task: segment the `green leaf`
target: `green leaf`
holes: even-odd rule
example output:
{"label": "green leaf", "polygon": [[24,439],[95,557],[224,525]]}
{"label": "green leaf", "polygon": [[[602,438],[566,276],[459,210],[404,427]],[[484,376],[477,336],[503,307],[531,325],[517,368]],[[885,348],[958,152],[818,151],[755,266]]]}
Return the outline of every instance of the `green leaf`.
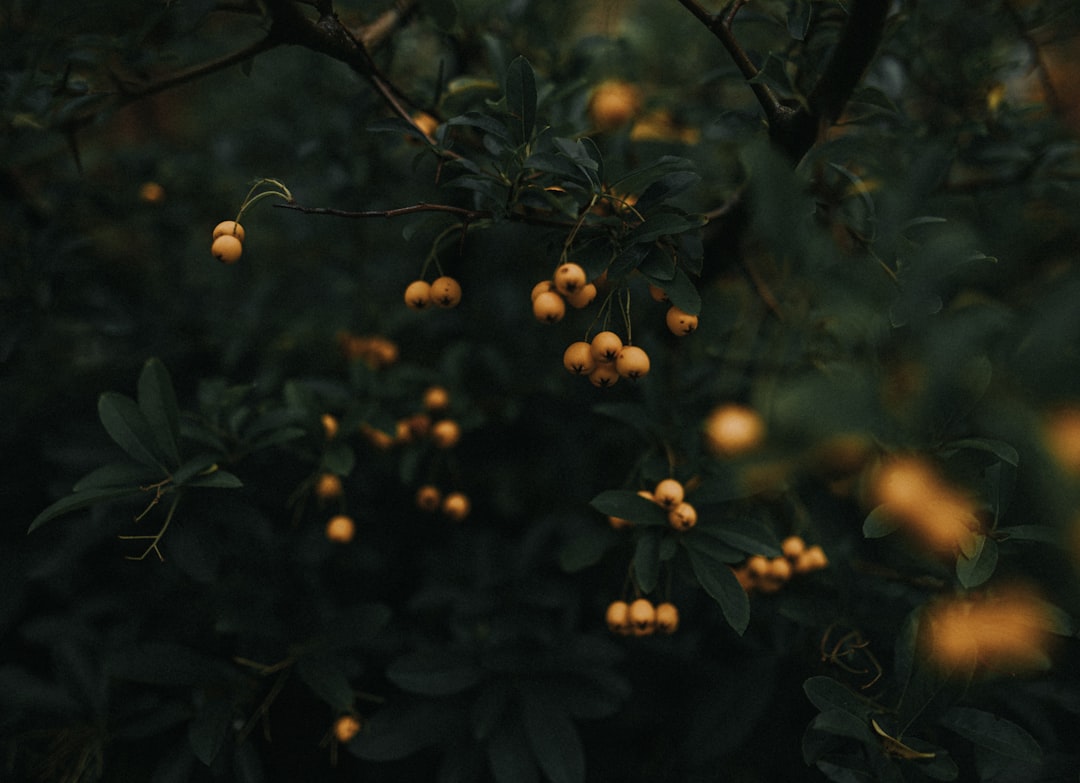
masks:
{"label": "green leaf", "polygon": [[345,476],[351,473],[355,465],[355,454],[352,448],[346,443],[334,443],[328,446],[322,457],[322,467],[327,471],[341,476]]}
{"label": "green leaf", "polygon": [[564,543],[559,553],[559,563],[561,568],[568,573],[575,573],[596,564],[619,542],[620,536],[607,525],[589,524],[578,531]]}
{"label": "green leaf", "polygon": [[974,552],[970,557],[963,553],[958,555],[956,563],[956,571],[958,579],[962,586],[969,589],[984,583],[991,577],[996,567],[998,559],[998,547],[995,540],[982,534],[975,536],[975,545]]}
{"label": "green leaf", "polygon": [[470,707],[470,717],[472,736],[477,740],[484,740],[493,734],[501,722],[511,698],[510,688],[503,681],[491,681],[484,686]]}
{"label": "green leaf", "polygon": [[726,620],[737,633],[742,635],[748,626],[750,617],[749,598],[730,567],[722,561],[712,558],[709,554],[693,545],[694,539],[684,539],[686,551],[694,574],[704,590],[718,603]]}
{"label": "green leaf", "polygon": [[551,783],[582,783],[585,779],[585,760],[584,751],[578,730],[572,718],[546,694],[537,690],[529,689],[522,692],[521,715],[529,745],[543,773]]}
{"label": "green leaf", "polygon": [[870,705],[837,680],[827,676],[815,676],[806,680],[803,685],[804,692],[813,705],[822,712],[827,712],[831,710],[839,710],[850,714],[865,722],[871,710]]}
{"label": "green leaf", "polygon": [[105,501],[138,495],[144,491],[137,487],[119,487],[115,488],[87,489],[60,499],[49,506],[36,516],[28,528],[27,533],[32,532],[43,524],[67,513]]}
{"label": "green leaf", "polygon": [[487,744],[488,763],[496,783],[533,783],[540,780],[540,773],[529,749],[528,740],[519,719],[501,725]]}
{"label": "green leaf", "polygon": [[[659,182],[664,182],[669,175],[676,174],[681,175],[678,181],[688,181],[692,183],[697,181],[701,178],[693,171],[693,164],[689,159],[673,156],[663,156],[657,160],[627,173],[611,184],[611,191],[628,195],[641,194],[650,187]],[[670,195],[670,187],[664,189],[664,195]]]}
{"label": "green leaf", "polygon": [[976,745],[1008,758],[1031,764],[1037,763],[1042,759],[1043,751],[1038,741],[1023,728],[1009,720],[979,709],[964,707],[953,707],[941,716],[940,721],[941,725],[958,734]]}
{"label": "green leaf", "polygon": [[657,528],[650,528],[643,530],[639,534],[633,560],[634,574],[642,591],[650,594],[656,587],[659,578],[660,566],[660,544],[662,536],[661,530]]}
{"label": "green leaf", "polygon": [[348,751],[363,759],[373,761],[389,761],[404,758],[423,748],[435,744],[446,735],[447,726],[455,725],[464,717],[450,705],[434,701],[396,701],[374,714],[366,723],[364,729],[348,746]]}
{"label": "green leaf", "polygon": [[148,466],[158,467],[165,471],[165,466],[162,461],[151,426],[135,401],[117,392],[105,392],[99,398],[98,409],[100,420],[109,436],[133,459]]}
{"label": "green leaf", "polygon": [[829,709],[816,716],[810,725],[812,729],[857,740],[866,744],[875,745],[877,741],[868,724],[867,720],[843,709]]}
{"label": "green leaf", "polygon": [[879,538],[884,537],[894,532],[898,529],[899,523],[896,519],[890,516],[884,506],[882,505],[873,508],[864,521],[863,526],[863,535],[867,538]]}
{"label": "green leaf", "polygon": [[1013,540],[1043,543],[1061,547],[1062,539],[1060,531],[1052,527],[1041,525],[1018,525],[999,528],[996,533],[1000,535],[1003,542]]}
{"label": "green leaf", "polygon": [[453,27],[456,21],[458,12],[454,0],[425,0],[423,6],[423,11],[432,18],[435,24],[440,30],[447,31]]}
{"label": "green leaf", "polygon": [[638,525],[668,525],[667,517],[663,511],[656,503],[629,490],[606,490],[594,497],[590,502],[591,507],[603,514],[627,520]]}
{"label": "green leaf", "polygon": [[667,295],[671,304],[678,307],[685,312],[691,315],[699,315],[701,310],[702,302],[699,291],[689,277],[681,268],[677,268],[672,279],[666,282],[660,286]]}
{"label": "green leaf", "polygon": [[175,484],[179,486],[185,484],[200,473],[212,471],[208,470],[215,465],[217,459],[215,455],[207,453],[203,453],[186,461],[175,470],[172,477]]}
{"label": "green leaf", "polygon": [[646,218],[643,222],[631,230],[622,240],[627,244],[651,243],[663,236],[673,235],[698,228],[706,222],[703,216],[695,215],[684,215],[672,212],[660,212]]}
{"label": "green leaf", "polygon": [[138,406],[149,425],[159,452],[165,455],[169,465],[174,467],[180,464],[179,441],[179,410],[175,393],[169,373],[162,362],[154,357],[145,363],[139,378],[137,388]]}
{"label": "green leaf", "polygon": [[194,718],[188,723],[188,741],[195,756],[206,766],[210,766],[220,752],[231,724],[233,711],[231,701],[218,697],[206,703]]}
{"label": "green leaf", "polygon": [[386,671],[386,677],[405,691],[428,696],[445,696],[460,693],[473,687],[484,679],[485,671],[469,657],[447,650],[409,652],[391,662]]}
{"label": "green leaf", "polygon": [[204,476],[198,476],[186,483],[185,486],[203,488],[218,488],[233,489],[240,488],[244,485],[239,478],[230,472],[219,469]]}
{"label": "green leaf", "polygon": [[512,61],[508,67],[505,82],[505,90],[507,109],[512,118],[511,127],[513,131],[513,136],[517,143],[524,143],[531,138],[535,125],[537,97],[535,77],[532,67],[524,57],[519,56]]}
{"label": "green leaf", "polygon": [[310,654],[302,657],[297,661],[296,670],[301,681],[310,688],[314,695],[329,705],[337,712],[346,712],[352,709],[355,698],[354,691],[343,669],[342,662],[333,656],[324,654]]}
{"label": "green leaf", "polygon": [[968,438],[949,442],[943,446],[942,451],[946,455],[951,452],[962,449],[973,449],[987,452],[992,454],[1013,467],[1018,467],[1020,458],[1019,452],[1010,444],[1003,441],[987,438]]}
{"label": "green leaf", "polygon": [[78,493],[88,490],[112,488],[122,488],[130,489],[158,481],[163,478],[161,472],[140,463],[130,462],[118,462],[108,464],[98,468],[80,479],[73,487],[73,492]]}
{"label": "green leaf", "polygon": [[474,111],[470,111],[458,116],[448,119],[445,124],[451,126],[461,126],[474,127],[500,139],[507,139],[507,129],[504,123],[489,115]]}
{"label": "green leaf", "polygon": [[787,16],[787,26],[789,34],[794,40],[800,41],[804,41],[810,26],[812,14],[812,5],[810,0],[797,0],[789,10]]}
{"label": "green leaf", "polygon": [[713,535],[713,525],[699,524],[690,530],[681,534],[677,539],[671,538],[666,540],[677,540],[700,551],[702,554],[724,563],[737,563],[745,559],[746,553],[739,548],[732,546],[718,537]]}
{"label": "green leaf", "polygon": [[727,517],[719,523],[708,523],[698,527],[707,527],[707,534],[715,537],[727,544],[747,554],[758,554],[770,557],[777,557],[782,554],[776,537],[772,530],[759,521],[744,517]]}

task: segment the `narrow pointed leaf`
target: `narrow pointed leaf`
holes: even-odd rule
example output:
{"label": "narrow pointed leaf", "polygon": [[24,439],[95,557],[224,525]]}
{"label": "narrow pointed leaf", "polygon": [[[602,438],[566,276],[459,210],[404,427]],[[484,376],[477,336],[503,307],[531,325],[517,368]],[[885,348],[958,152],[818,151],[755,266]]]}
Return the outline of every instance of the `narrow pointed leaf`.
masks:
{"label": "narrow pointed leaf", "polygon": [[116,487],[112,488],[88,489],[62,498],[49,506],[37,515],[31,523],[27,532],[30,533],[45,523],[70,512],[102,502],[140,494],[142,490],[138,487]]}
{"label": "narrow pointed leaf", "polygon": [[505,87],[507,108],[512,118],[511,124],[515,139],[519,144],[529,140],[535,127],[537,94],[534,72],[530,64],[524,57],[519,56],[512,61],[507,70]]}
{"label": "narrow pointed leaf", "polygon": [[179,410],[170,375],[162,362],[153,357],[145,363],[138,382],[138,407],[149,424],[159,451],[164,454],[172,468],[180,464],[179,444]]}
{"label": "narrow pointed leaf", "polygon": [[139,407],[132,399],[115,392],[105,392],[99,399],[98,410],[100,419],[109,436],[133,459],[145,465],[165,468],[150,425]]}
{"label": "narrow pointed leaf", "polygon": [[963,707],[954,707],[944,714],[941,719],[942,725],[980,747],[1009,758],[1029,763],[1037,763],[1042,757],[1043,751],[1037,740],[1022,727],[1006,719],[979,709]]}
{"label": "narrow pointed leaf", "polygon": [[112,488],[128,488],[146,485],[164,478],[161,471],[139,463],[126,461],[103,465],[80,479],[72,488],[73,492],[78,493],[89,490]]}
{"label": "narrow pointed leaf", "polygon": [[584,751],[578,730],[570,715],[544,693],[528,691],[523,694],[521,715],[527,738],[536,760],[547,779],[553,783],[582,783],[585,779],[585,760]]}
{"label": "narrow pointed leaf", "polygon": [[718,603],[726,620],[738,634],[744,633],[749,623],[750,613],[748,596],[727,564],[711,558],[699,550],[688,545],[686,549],[693,572],[704,590]]}

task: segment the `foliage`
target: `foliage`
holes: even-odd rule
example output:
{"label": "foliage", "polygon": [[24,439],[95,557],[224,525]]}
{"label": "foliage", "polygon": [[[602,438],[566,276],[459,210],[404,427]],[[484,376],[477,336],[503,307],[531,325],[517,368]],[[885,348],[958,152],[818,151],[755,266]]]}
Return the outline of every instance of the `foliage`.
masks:
{"label": "foliage", "polygon": [[[203,2],[72,7],[51,1],[0,7],[3,205],[0,340],[7,518],[0,555],[0,763],[4,780],[530,780],[1055,780],[1077,769],[1080,443],[1076,248],[1079,117],[1068,109],[1080,19],[1071,0],[740,2],[712,11],[695,2],[570,4],[465,0],[385,3]],[[562,350],[605,329],[648,352],[649,374],[599,389],[560,366]],[[580,265],[599,295],[554,323],[536,323],[527,292],[567,263]],[[679,607],[674,634],[621,635],[604,624],[609,603],[643,597]],[[401,296],[409,282],[443,276],[461,282],[460,305],[411,310]],[[212,226],[232,218],[244,222],[243,257],[226,266],[209,255]],[[680,528],[648,493],[668,477],[683,485],[697,524]],[[714,414],[733,403],[765,433],[733,442]],[[604,120],[592,98],[601,83],[623,85],[627,116]],[[429,489],[468,497],[464,518],[416,499]],[[823,549],[828,566],[800,570],[793,539]],[[748,581],[754,558],[788,568],[782,580]],[[352,540],[329,540],[326,521],[341,514],[356,522]],[[700,325],[676,336],[664,320],[673,305]],[[336,736],[336,719],[358,717],[356,736]]]}

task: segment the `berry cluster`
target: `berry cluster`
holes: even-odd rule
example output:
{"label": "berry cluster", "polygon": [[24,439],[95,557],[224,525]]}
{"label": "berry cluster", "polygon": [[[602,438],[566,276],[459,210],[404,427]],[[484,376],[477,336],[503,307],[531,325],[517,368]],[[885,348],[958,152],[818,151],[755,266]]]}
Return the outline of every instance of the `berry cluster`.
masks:
{"label": "berry cluster", "polygon": [[[668,478],[660,481],[652,491],[644,490],[637,491],[639,495],[657,504],[666,511],[669,525],[676,530],[685,531],[695,526],[698,520],[697,512],[694,506],[685,500],[685,486],[676,479]],[[627,520],[612,516],[608,516],[608,521],[613,528],[620,529],[632,524]]]}
{"label": "berry cluster", "polygon": [[406,305],[412,310],[424,310],[433,305],[447,309],[455,307],[460,303],[462,296],[462,289],[460,283],[454,278],[443,274],[430,283],[422,279],[418,279],[410,283],[405,289],[404,298]]}
{"label": "berry cluster", "polygon": [[624,377],[635,380],[648,374],[650,367],[650,360],[648,355],[640,346],[624,345],[622,339],[614,331],[601,331],[595,335],[591,341],[578,341],[573,343],[564,351],[563,362],[565,368],[573,374],[587,376],[592,384],[600,388],[608,388]]}
{"label": "berry cluster", "polygon": [[671,602],[665,602],[655,605],[646,598],[638,598],[629,603],[624,600],[616,600],[609,604],[606,611],[606,623],[612,632],[622,635],[645,636],[658,632],[664,634],[672,634],[678,629],[679,615],[677,608]]}
{"label": "berry cluster", "polygon": [[237,222],[230,219],[217,224],[212,233],[212,239],[211,252],[214,257],[226,264],[232,264],[239,260],[242,254],[242,246],[245,236],[244,228]]}
{"label": "berry cluster", "polygon": [[557,323],[565,316],[567,304],[576,309],[583,309],[595,300],[598,290],[596,282],[588,281],[586,271],[579,265],[572,262],[566,262],[557,267],[551,279],[541,281],[534,286],[531,293],[533,313],[535,318],[542,323]]}
{"label": "berry cluster", "polygon": [[396,343],[379,335],[357,335],[347,331],[342,331],[337,334],[337,341],[341,352],[348,361],[362,361],[373,369],[378,369],[395,364],[399,358],[399,349]]}
{"label": "berry cluster", "polygon": [[808,546],[800,536],[790,536],[781,543],[782,556],[770,558],[760,555],[753,555],[733,570],[740,583],[747,592],[775,593],[794,575],[800,575],[823,569],[828,566],[828,559],[819,545]]}
{"label": "berry cluster", "polygon": [[464,520],[469,514],[471,510],[471,501],[465,493],[460,491],[453,491],[444,495],[440,489],[433,484],[425,484],[418,488],[415,498],[416,505],[421,510],[428,513],[440,512],[452,521],[459,522]]}

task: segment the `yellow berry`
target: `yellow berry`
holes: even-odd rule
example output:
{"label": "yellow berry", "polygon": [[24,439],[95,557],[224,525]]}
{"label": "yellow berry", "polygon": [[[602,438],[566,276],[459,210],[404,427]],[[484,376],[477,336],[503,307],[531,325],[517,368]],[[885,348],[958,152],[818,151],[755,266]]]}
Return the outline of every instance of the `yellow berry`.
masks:
{"label": "yellow berry", "polygon": [[426,512],[431,513],[439,509],[442,501],[441,493],[438,488],[433,485],[425,485],[418,488],[415,499],[417,507],[421,510]]}
{"label": "yellow berry", "polygon": [[432,296],[431,285],[423,280],[415,280],[407,286],[404,296],[405,302],[410,309],[419,310],[426,309],[432,302]]}
{"label": "yellow berry", "polygon": [[462,290],[460,285],[457,280],[449,276],[442,276],[431,282],[431,293],[432,301],[438,306],[444,308],[451,308],[455,307],[460,303],[462,296]]}
{"label": "yellow berry", "polygon": [[212,239],[216,239],[221,236],[226,235],[230,235],[235,237],[242,243],[245,238],[245,232],[242,226],[237,221],[227,220],[221,222],[215,226],[212,235]]}
{"label": "yellow berry", "polygon": [[675,306],[671,306],[667,312],[666,317],[666,322],[669,329],[672,333],[678,336],[684,336],[689,334],[696,330],[698,326],[698,316],[689,314]]}
{"label": "yellow berry", "polygon": [[631,633],[631,626],[629,614],[629,606],[626,601],[618,600],[612,602],[607,608],[605,616],[605,620],[608,627],[612,632],[625,635]]}
{"label": "yellow berry", "polygon": [[591,342],[592,353],[597,362],[602,363],[610,363],[615,361],[619,353],[623,347],[623,343],[620,337],[615,333],[611,331],[602,331],[595,335]]}
{"label": "yellow berry", "polygon": [[593,356],[590,343],[583,341],[577,341],[568,346],[564,352],[563,359],[564,367],[570,372],[577,375],[588,375],[596,368],[596,362]]}
{"label": "yellow berry", "polygon": [[331,541],[339,543],[348,543],[354,537],[355,531],[355,523],[353,519],[346,515],[337,515],[328,520],[325,530],[326,537]]}
{"label": "yellow berry", "polygon": [[357,717],[350,715],[343,715],[335,721],[333,732],[337,741],[343,743],[347,743],[353,739],[359,732],[361,728],[361,723]]}
{"label": "yellow berry", "polygon": [[648,355],[641,347],[629,345],[623,347],[616,356],[615,363],[616,369],[619,375],[635,380],[648,374],[650,367],[650,360]]}
{"label": "yellow berry", "polygon": [[237,237],[230,234],[224,234],[213,240],[211,248],[212,255],[219,260],[226,264],[231,264],[236,262],[241,257],[242,251],[242,243]]}
{"label": "yellow berry", "polygon": [[696,509],[688,502],[682,501],[670,510],[668,514],[668,520],[670,525],[675,529],[681,531],[688,530],[696,525],[698,520]]}
{"label": "yellow berry", "polygon": [[460,425],[455,421],[451,419],[443,419],[432,425],[430,434],[435,446],[442,449],[450,448],[457,444],[460,439],[461,433]]}
{"label": "yellow berry", "polygon": [[546,291],[538,294],[533,301],[532,306],[534,316],[539,322],[551,324],[561,321],[566,312],[566,304],[562,297],[555,291]]}
{"label": "yellow berry", "polygon": [[570,295],[584,287],[588,281],[584,269],[576,263],[569,262],[561,265],[557,268],[553,276],[553,282],[557,291],[564,295]]}
{"label": "yellow berry", "polygon": [[671,478],[660,480],[653,491],[653,497],[658,504],[669,510],[673,508],[683,501],[685,496],[685,490],[682,484],[678,480]]}
{"label": "yellow berry", "polygon": [[444,514],[451,519],[459,522],[465,519],[468,515],[471,509],[471,503],[468,497],[462,492],[450,492],[442,501],[441,509]]}
{"label": "yellow berry", "polygon": [[655,624],[656,630],[662,633],[670,635],[677,630],[679,622],[679,614],[677,609],[671,602],[664,602],[656,606],[655,611]]}
{"label": "yellow berry", "polygon": [[651,634],[655,628],[656,614],[653,604],[646,598],[638,598],[629,605],[629,619],[634,635],[642,636]]}

